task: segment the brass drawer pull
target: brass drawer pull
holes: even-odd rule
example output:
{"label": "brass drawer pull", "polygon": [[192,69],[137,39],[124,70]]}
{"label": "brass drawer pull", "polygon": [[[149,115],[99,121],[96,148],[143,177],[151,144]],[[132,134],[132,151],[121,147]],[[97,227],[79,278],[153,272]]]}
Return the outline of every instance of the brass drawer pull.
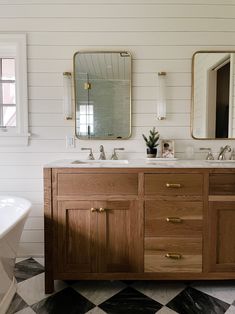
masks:
{"label": "brass drawer pull", "polygon": [[95,212],[99,209],[95,208],[91,208],[91,210],[90,208],[91,212]]}
{"label": "brass drawer pull", "polygon": [[182,221],[182,219],[178,217],[167,217],[166,220],[168,222],[177,223],[181,223]]}
{"label": "brass drawer pull", "polygon": [[99,208],[99,212],[105,212],[107,210],[104,208]]}
{"label": "brass drawer pull", "polygon": [[181,188],[182,187],[181,184],[177,183],[166,183],[166,187],[169,188]]}
{"label": "brass drawer pull", "polygon": [[168,253],[164,256],[167,258],[174,259],[181,259],[182,257],[183,256],[179,253]]}

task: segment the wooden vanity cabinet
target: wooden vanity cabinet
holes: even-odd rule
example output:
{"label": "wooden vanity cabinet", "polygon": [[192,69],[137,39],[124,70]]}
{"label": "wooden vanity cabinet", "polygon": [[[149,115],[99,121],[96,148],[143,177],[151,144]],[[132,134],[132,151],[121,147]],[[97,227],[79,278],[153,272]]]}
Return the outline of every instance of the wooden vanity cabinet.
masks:
{"label": "wooden vanity cabinet", "polygon": [[144,266],[145,272],[182,273],[202,273],[202,243],[203,221],[203,195],[204,185],[203,174],[199,173],[185,173],[182,169],[182,173],[149,173],[145,174],[144,187],[145,185],[145,228]]}
{"label": "wooden vanity cabinet", "polygon": [[110,201],[59,201],[58,206],[57,215],[55,216],[56,230],[55,234],[57,238],[58,248],[55,258],[61,262],[55,264],[56,272],[64,277],[70,277],[77,273],[95,273],[136,272],[141,271],[141,261],[138,242],[138,227],[141,223],[138,211],[138,205],[135,200],[131,201],[122,200]]}
{"label": "wooden vanity cabinet", "polygon": [[209,261],[209,270],[213,272],[235,272],[235,173],[234,168],[224,173],[223,172],[215,173],[214,172],[209,175],[209,206],[208,211],[209,217],[208,221],[209,237],[208,247],[209,255],[208,259]]}
{"label": "wooden vanity cabinet", "polygon": [[200,279],[235,279],[235,169],[197,169],[111,168],[45,168],[44,172],[45,251],[45,293],[52,293],[54,286],[54,280],[104,279],[108,280],[125,279],[191,280]]}

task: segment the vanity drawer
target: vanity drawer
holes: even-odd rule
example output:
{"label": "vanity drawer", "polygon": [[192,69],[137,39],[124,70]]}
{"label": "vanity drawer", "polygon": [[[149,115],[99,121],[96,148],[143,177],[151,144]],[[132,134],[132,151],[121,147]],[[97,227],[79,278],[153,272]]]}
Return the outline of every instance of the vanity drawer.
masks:
{"label": "vanity drawer", "polygon": [[203,175],[199,174],[145,174],[145,195],[169,196],[202,196],[203,190]]}
{"label": "vanity drawer", "polygon": [[107,174],[101,173],[91,173],[87,174],[79,173],[58,173],[57,178],[57,196],[68,195],[110,195],[108,194],[117,195],[138,195],[138,174],[116,173],[111,173]]}
{"label": "vanity drawer", "polygon": [[154,236],[185,236],[192,237],[201,236],[202,230],[202,218],[203,202],[188,202],[178,201],[174,202],[170,201],[160,201],[152,200],[150,201],[145,201],[145,236],[153,237]]}
{"label": "vanity drawer", "polygon": [[202,238],[180,238],[154,237],[152,238],[145,238],[144,268],[144,272],[202,272]]}
{"label": "vanity drawer", "polygon": [[230,173],[232,174],[210,174],[209,179],[209,194],[212,195],[235,195],[235,173]]}

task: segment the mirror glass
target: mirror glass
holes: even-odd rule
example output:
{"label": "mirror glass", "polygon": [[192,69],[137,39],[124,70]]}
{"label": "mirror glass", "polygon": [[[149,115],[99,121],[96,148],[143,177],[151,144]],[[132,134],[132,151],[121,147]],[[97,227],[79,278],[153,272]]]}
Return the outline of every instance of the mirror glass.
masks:
{"label": "mirror glass", "polygon": [[74,56],[74,75],[75,93],[76,115],[76,134],[79,139],[124,139],[130,137],[131,133],[131,56],[129,52],[77,52]]}
{"label": "mirror glass", "polygon": [[233,95],[235,70],[234,63],[235,52],[228,51],[220,52],[204,52],[203,51],[194,53],[192,65],[192,106],[191,117],[192,137],[199,139],[212,139],[235,138],[235,99]]}

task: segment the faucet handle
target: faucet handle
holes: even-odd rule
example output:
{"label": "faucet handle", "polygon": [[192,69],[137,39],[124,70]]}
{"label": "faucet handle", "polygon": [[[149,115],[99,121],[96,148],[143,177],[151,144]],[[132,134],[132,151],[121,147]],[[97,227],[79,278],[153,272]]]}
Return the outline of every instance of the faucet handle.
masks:
{"label": "faucet handle", "polygon": [[118,160],[118,156],[116,152],[117,151],[121,151],[122,149],[122,151],[126,149],[124,148],[114,148],[113,153],[111,157],[111,160]]}
{"label": "faucet handle", "polygon": [[92,148],[81,148],[81,150],[89,150],[90,152],[88,156],[89,161],[90,160],[94,160],[95,159],[92,151]]}
{"label": "faucet handle", "polygon": [[214,160],[214,159],[211,148],[200,148],[201,151],[207,151],[208,153],[206,157],[206,160]]}

